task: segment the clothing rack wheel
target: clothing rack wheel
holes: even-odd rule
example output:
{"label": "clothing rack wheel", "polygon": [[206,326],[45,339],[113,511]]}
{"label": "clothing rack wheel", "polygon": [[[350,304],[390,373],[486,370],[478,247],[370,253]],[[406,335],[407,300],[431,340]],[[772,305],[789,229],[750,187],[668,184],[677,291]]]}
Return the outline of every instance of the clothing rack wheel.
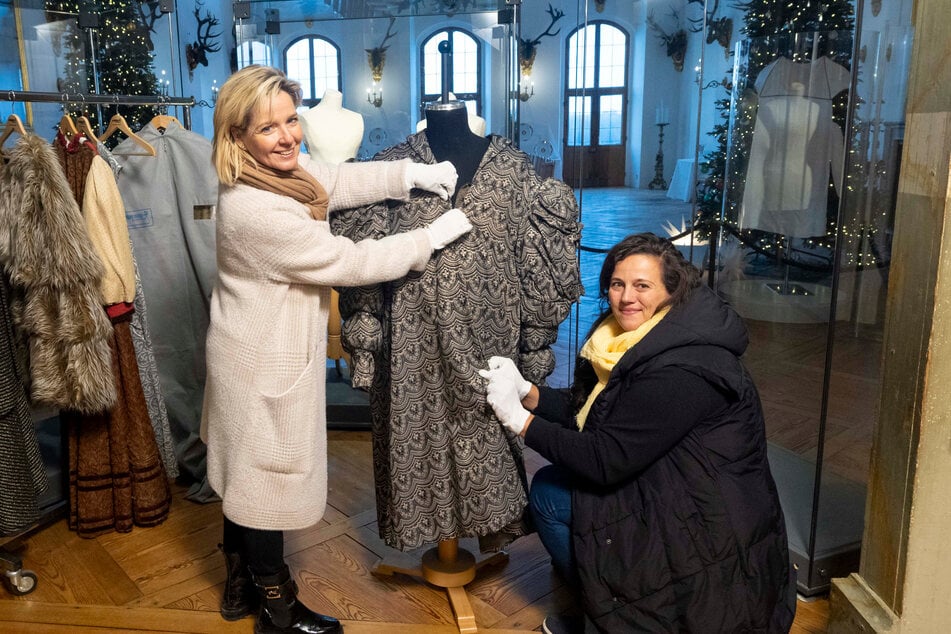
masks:
{"label": "clothing rack wheel", "polygon": [[0,565],[4,574],[3,578],[4,584],[9,592],[14,595],[19,596],[28,594],[35,590],[38,582],[37,575],[31,570],[26,570],[22,568],[22,559],[16,554],[6,551],[0,551]]}
{"label": "clothing rack wheel", "polygon": [[489,565],[500,565],[508,562],[508,555],[504,550],[479,561],[469,550],[459,548],[458,539],[454,538],[440,541],[437,546],[423,553],[419,567],[406,567],[385,563],[381,560],[372,570],[372,574],[379,576],[390,576],[397,574],[419,577],[436,586],[445,588],[455,617],[458,630],[461,634],[471,634],[478,631],[473,610],[464,586],[474,579],[478,570]]}

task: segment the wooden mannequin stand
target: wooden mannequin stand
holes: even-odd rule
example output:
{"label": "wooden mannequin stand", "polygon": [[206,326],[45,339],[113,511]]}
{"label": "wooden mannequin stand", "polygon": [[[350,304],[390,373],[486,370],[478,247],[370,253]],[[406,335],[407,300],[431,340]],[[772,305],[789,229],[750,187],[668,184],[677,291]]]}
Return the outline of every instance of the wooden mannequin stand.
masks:
{"label": "wooden mannequin stand", "polygon": [[453,538],[441,541],[433,548],[423,553],[420,567],[406,568],[380,562],[372,569],[372,574],[380,576],[391,576],[398,573],[421,578],[434,585],[446,589],[459,632],[465,634],[478,632],[475,620],[475,616],[464,587],[475,578],[477,570],[488,565],[503,564],[508,562],[508,553],[498,552],[477,563],[475,556],[467,550],[459,548],[458,539]]}

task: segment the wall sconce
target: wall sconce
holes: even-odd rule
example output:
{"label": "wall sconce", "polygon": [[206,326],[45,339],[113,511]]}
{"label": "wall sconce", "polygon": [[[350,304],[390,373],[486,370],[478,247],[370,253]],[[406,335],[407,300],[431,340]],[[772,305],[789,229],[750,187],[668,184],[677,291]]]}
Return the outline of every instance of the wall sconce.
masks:
{"label": "wall sconce", "polygon": [[378,108],[382,106],[383,102],[383,96],[382,87],[378,82],[374,82],[370,88],[367,88],[367,102]]}
{"label": "wall sconce", "polygon": [[373,83],[371,87],[367,89],[367,102],[378,108],[382,106],[383,100],[381,82],[388,46],[386,45],[387,41],[397,34],[391,30],[395,22],[395,18],[391,18],[386,32],[383,39],[379,45],[370,49],[365,49]]}
{"label": "wall sconce", "polygon": [[520,101],[525,102],[529,100],[534,94],[534,82],[530,81],[528,76],[523,75],[519,84],[519,88],[518,97]]}

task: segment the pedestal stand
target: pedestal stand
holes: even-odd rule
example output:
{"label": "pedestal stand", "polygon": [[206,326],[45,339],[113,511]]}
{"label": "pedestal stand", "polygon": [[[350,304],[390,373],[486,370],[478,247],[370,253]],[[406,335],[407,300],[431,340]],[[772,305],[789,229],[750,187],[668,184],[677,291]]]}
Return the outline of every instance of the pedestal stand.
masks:
{"label": "pedestal stand", "polygon": [[767,287],[773,291],[781,295],[789,295],[808,296],[812,294],[811,292],[801,285],[796,283],[791,283],[789,279],[789,271],[790,267],[788,260],[791,243],[789,237],[785,235],[784,239],[782,252],[778,258],[785,259],[784,265],[784,274],[782,282],[778,283],[768,283]]}
{"label": "pedestal stand", "polygon": [[423,553],[420,567],[408,568],[387,564],[381,561],[372,569],[372,574],[382,576],[391,576],[398,573],[421,578],[434,585],[446,589],[459,632],[465,634],[474,633],[478,631],[475,621],[475,616],[464,587],[475,578],[477,570],[488,565],[503,564],[508,562],[508,555],[504,552],[500,552],[478,562],[473,554],[459,547],[457,538],[439,541],[437,548],[433,548]]}
{"label": "pedestal stand", "polygon": [[653,179],[648,185],[648,190],[662,189],[666,190],[669,186],[664,178],[664,166],[663,147],[664,127],[670,123],[657,123],[659,134],[658,151],[655,160],[655,175]]}

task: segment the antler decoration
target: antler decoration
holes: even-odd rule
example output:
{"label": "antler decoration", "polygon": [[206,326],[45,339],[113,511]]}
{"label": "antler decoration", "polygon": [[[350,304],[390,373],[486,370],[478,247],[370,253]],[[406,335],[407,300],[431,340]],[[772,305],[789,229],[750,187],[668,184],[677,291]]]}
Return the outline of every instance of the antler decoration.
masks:
{"label": "antler decoration", "polygon": [[674,10],[672,10],[672,16],[677,22],[677,30],[669,33],[662,28],[653,17],[653,11],[648,15],[647,20],[648,25],[656,32],[659,38],[666,47],[666,54],[672,59],[675,70],[679,72],[683,70],[685,56],[687,45],[687,33],[683,28],[679,28],[680,23],[679,18],[679,14]]}
{"label": "antler decoration", "polygon": [[554,9],[550,3],[547,10],[551,20],[546,30],[535,38],[530,40],[526,38],[519,38],[518,49],[518,53],[521,72],[522,76],[530,76],[531,74],[538,46],[544,36],[556,36],[560,32],[560,28],[556,31],[552,32],[551,30],[555,23],[565,15],[564,11]]}
{"label": "antler decoration", "polygon": [[[719,0],[714,0],[713,7],[711,10],[706,12],[704,18],[690,19],[691,24],[690,31],[695,33],[703,31],[703,24],[705,19],[707,26],[707,31],[705,40],[708,45],[715,41],[723,47],[725,55],[728,57],[732,38],[733,24],[732,18],[726,17],[717,18],[716,15],[718,8]],[[702,5],[705,0],[688,0],[687,4],[697,3]]]}
{"label": "antler decoration", "polygon": [[155,33],[154,25],[164,14],[161,10],[159,0],[149,0],[141,2],[138,6],[139,19],[143,26],[150,32]]}
{"label": "antler decoration", "polygon": [[391,31],[396,18],[391,16],[387,30],[381,43],[376,47],[369,49],[365,49],[373,81],[379,83],[382,79],[382,73],[385,61],[387,48],[386,43],[390,38],[394,37],[396,33]]}
{"label": "antler decoration", "polygon": [[213,28],[219,24],[219,19],[206,10],[204,19],[200,14],[203,3],[197,2],[193,13],[198,23],[195,43],[185,45],[186,60],[189,70],[189,77],[191,78],[195,69],[200,64],[207,67],[208,63],[207,54],[219,51],[221,47],[220,43],[213,42],[215,38],[220,37],[221,33],[212,31]]}

